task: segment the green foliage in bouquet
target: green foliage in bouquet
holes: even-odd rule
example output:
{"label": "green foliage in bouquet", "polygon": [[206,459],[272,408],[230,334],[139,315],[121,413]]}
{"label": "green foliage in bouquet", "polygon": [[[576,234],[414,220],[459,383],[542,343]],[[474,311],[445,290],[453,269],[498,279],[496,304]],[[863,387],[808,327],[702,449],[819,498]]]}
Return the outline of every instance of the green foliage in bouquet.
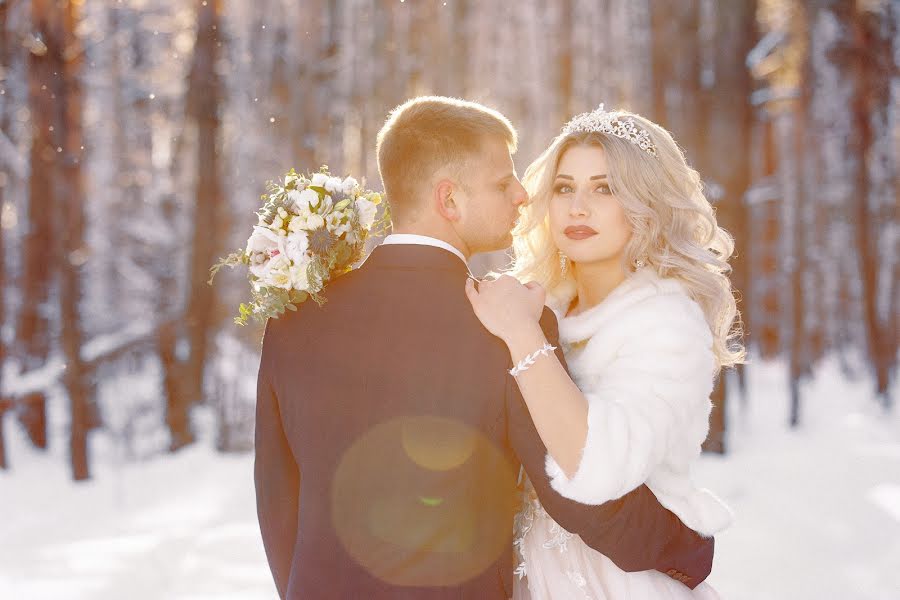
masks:
{"label": "green foliage in bouquet", "polygon": [[[257,212],[258,221],[245,247],[220,259],[210,270],[210,286],[221,267],[247,266],[251,292],[250,302],[241,303],[235,322],[244,326],[251,317],[263,323],[270,317],[276,317],[310,299],[321,305],[325,302],[323,291],[328,282],[350,271],[363,257],[366,242],[370,236],[385,234],[391,221],[390,209],[379,193],[367,190],[352,177],[341,178],[332,176],[325,165],[317,173],[299,174],[292,168],[281,182],[267,181],[262,207]],[[378,206],[383,204],[382,216],[376,219]]]}

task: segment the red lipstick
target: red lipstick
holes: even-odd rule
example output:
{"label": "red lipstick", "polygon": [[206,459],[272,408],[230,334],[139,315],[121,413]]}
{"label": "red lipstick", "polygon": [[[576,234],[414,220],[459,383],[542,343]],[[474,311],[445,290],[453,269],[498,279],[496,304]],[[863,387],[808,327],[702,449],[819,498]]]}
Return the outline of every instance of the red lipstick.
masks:
{"label": "red lipstick", "polygon": [[565,235],[570,239],[575,240],[584,240],[597,234],[597,231],[587,226],[569,226],[564,231]]}

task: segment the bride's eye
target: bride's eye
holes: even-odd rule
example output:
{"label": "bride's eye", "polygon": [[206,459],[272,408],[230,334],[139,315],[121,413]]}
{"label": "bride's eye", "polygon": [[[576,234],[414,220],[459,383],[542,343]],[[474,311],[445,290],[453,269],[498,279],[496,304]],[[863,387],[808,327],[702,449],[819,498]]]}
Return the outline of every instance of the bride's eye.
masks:
{"label": "bride's eye", "polygon": [[611,195],[612,193],[611,188],[606,184],[601,184],[597,186],[596,191],[600,192],[602,194],[607,195]]}
{"label": "bride's eye", "polygon": [[558,194],[563,193],[571,193],[573,190],[571,186],[567,184],[557,184],[554,189],[554,192]]}

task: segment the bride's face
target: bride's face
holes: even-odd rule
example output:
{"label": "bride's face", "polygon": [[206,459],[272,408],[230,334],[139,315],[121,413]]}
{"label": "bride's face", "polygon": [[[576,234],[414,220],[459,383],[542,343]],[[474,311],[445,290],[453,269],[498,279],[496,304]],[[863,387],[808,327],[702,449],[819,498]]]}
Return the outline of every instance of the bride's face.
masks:
{"label": "bride's face", "polygon": [[609,187],[607,162],[603,148],[595,146],[572,146],[563,153],[558,166],[549,208],[549,219],[552,237],[558,248],[575,263],[594,263],[620,260],[632,232],[621,204]]}

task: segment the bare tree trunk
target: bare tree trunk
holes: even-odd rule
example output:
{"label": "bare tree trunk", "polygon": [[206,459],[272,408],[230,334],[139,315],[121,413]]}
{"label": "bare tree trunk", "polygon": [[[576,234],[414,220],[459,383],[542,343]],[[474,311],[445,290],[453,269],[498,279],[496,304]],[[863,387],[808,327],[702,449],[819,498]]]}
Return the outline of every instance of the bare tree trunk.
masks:
{"label": "bare tree trunk", "polygon": [[[698,111],[701,101],[700,88],[700,51],[698,35],[699,25],[699,11],[698,0],[685,0],[684,2],[655,5],[651,11],[652,41],[652,97],[653,119],[672,131],[675,138],[685,150],[690,162],[696,164],[702,144]],[[677,46],[678,52],[671,51]]]}
{"label": "bare tree trunk", "polygon": [[203,400],[203,383],[212,318],[213,300],[212,289],[207,283],[209,267],[213,263],[220,239],[219,208],[224,202],[220,181],[218,151],[220,120],[218,112],[222,94],[222,85],[216,67],[218,56],[218,28],[221,12],[221,0],[197,0],[197,34],[188,93],[188,113],[197,126],[197,170],[193,240],[189,274],[190,290],[186,313],[186,322],[190,351],[186,372],[186,396],[179,394],[177,405],[168,407],[167,422],[174,435],[169,447],[173,451],[193,442],[195,437],[189,418],[190,406]]}
{"label": "bare tree trunk", "polygon": [[[186,413],[190,400],[183,388],[185,364],[178,355],[176,351],[179,338],[178,331],[180,323],[174,316],[181,307],[181,300],[178,296],[178,270],[170,266],[178,260],[178,250],[181,244],[176,241],[166,247],[168,255],[167,265],[158,271],[158,276],[160,289],[157,298],[157,314],[166,320],[158,330],[156,344],[162,371],[162,385],[166,409],[166,421],[170,434],[170,441],[184,438],[184,427],[188,422]],[[186,167],[181,163],[187,148],[184,142],[180,141],[173,146],[167,173],[169,183],[166,190],[160,199],[161,221],[174,231],[178,231],[178,199],[174,191]]]}
{"label": "bare tree trunk", "polygon": [[317,90],[319,94],[318,106],[325,111],[317,115],[319,147],[319,159],[316,164],[328,164],[334,172],[341,172],[344,168],[341,159],[342,155],[341,150],[343,139],[345,116],[348,110],[350,82],[350,74],[339,68],[341,59],[340,42],[342,32],[347,26],[348,0],[330,0],[326,5],[322,28],[322,59],[319,69],[324,82]]}
{"label": "bare tree trunk", "polygon": [[801,183],[800,165],[804,146],[802,142],[806,110],[804,106],[807,92],[803,91],[797,112],[793,114],[782,114],[778,116],[779,143],[782,154],[780,158],[780,174],[783,193],[781,217],[782,229],[781,255],[782,263],[780,288],[782,312],[780,321],[782,350],[787,355],[790,403],[788,421],[791,428],[799,426],[801,415],[801,387],[802,379],[807,370],[804,347],[804,332],[802,312],[804,308],[804,293],[801,274],[805,264],[804,244],[806,236],[800,219],[806,194]]}
{"label": "bare tree trunk", "polygon": [[[131,166],[128,164],[130,153],[127,137],[128,126],[131,120],[127,114],[126,91],[126,79],[129,69],[123,70],[123,63],[129,55],[126,47],[128,38],[134,25],[134,19],[128,18],[131,9],[120,3],[111,3],[107,10],[107,18],[112,44],[110,60],[111,66],[111,84],[112,106],[115,116],[115,124],[112,128],[112,156],[115,162],[115,178],[113,182],[117,189],[121,186],[123,181],[131,182]],[[110,248],[122,249],[120,252],[110,252],[105,264],[108,293],[111,298],[120,298],[126,293],[120,267],[126,258],[120,253],[129,249],[123,225],[128,217],[126,202],[121,193],[111,197],[107,209]]]}
{"label": "bare tree trunk", "polygon": [[747,304],[744,309],[751,327],[748,341],[761,357],[770,358],[778,355],[780,349],[779,304],[779,287],[776,283],[779,262],[777,258],[779,240],[781,236],[781,225],[777,217],[779,208],[775,202],[782,198],[777,179],[777,159],[773,118],[762,108],[754,110],[754,120],[751,133],[750,168],[752,186],[745,198],[748,212],[748,239],[753,240],[745,250],[746,254],[749,284],[746,289]]}
{"label": "bare tree trunk", "polygon": [[[702,111],[703,106],[719,101],[720,96],[708,94],[701,85],[701,64],[704,49],[700,35],[701,25],[716,27],[718,33],[736,34],[736,27],[727,22],[723,14],[717,14],[718,21],[708,16],[706,23],[701,23],[701,8],[699,0],[689,0],[676,5],[656,6],[652,12],[653,106],[655,119],[671,131],[684,150],[689,163],[698,168],[704,178],[714,184],[706,190],[711,202],[722,204],[723,196],[722,179],[726,173],[747,168],[746,157],[729,152],[727,162],[716,146],[727,141],[729,150],[737,145],[732,136],[706,138],[703,133],[711,128],[716,117],[711,110]],[[708,452],[725,453],[726,376],[717,379],[713,395],[713,409],[710,419],[710,430],[703,448]],[[738,35],[727,48],[718,48],[717,63],[709,65],[706,70],[724,78],[750,79],[743,62],[747,51]],[[730,117],[743,116],[737,123],[746,122],[750,92],[745,87],[734,90],[723,103]],[[716,9],[723,13],[733,13],[732,7],[719,4]],[[730,200],[741,206],[743,188]],[[714,158],[707,160],[707,143]],[[734,127],[735,121],[729,121],[727,126]],[[672,52],[673,47],[679,47],[679,53]],[[736,24],[746,27],[747,21]]]}
{"label": "bare tree trunk", "polygon": [[[31,118],[32,142],[29,159],[31,168],[28,184],[28,227],[23,244],[23,265],[22,302],[17,331],[17,348],[25,370],[36,369],[46,362],[50,353],[52,313],[51,289],[58,266],[53,252],[46,251],[48,241],[56,239],[56,206],[53,184],[60,176],[58,150],[61,146],[60,118],[58,110],[59,65],[63,52],[63,24],[55,4],[47,0],[35,0],[30,8],[34,36],[29,43],[29,105]],[[47,448],[46,399],[43,391],[23,396],[19,417],[33,444],[39,448]]]}
{"label": "bare tree trunk", "polygon": [[426,54],[425,50],[430,42],[429,29],[433,24],[423,9],[431,8],[432,3],[422,3],[426,6],[411,6],[405,9],[410,12],[409,55],[406,59],[406,64],[408,68],[406,84],[406,93],[410,96],[424,95],[427,91],[428,82],[427,77]]}
{"label": "bare tree trunk", "polygon": [[561,112],[562,122],[565,122],[573,116],[574,108],[573,89],[574,85],[573,78],[573,68],[574,62],[572,37],[569,32],[573,31],[574,4],[573,0],[563,0],[559,3],[560,19],[560,29],[562,33],[557,51],[557,92],[559,96],[559,105]]}
{"label": "bare tree trunk", "polygon": [[[386,25],[384,16],[380,14],[377,0],[368,0],[360,16],[368,26],[364,28],[365,34],[361,36],[359,41],[361,55],[370,57],[367,65],[365,61],[358,61],[359,66],[355,80],[354,98],[360,125],[358,137],[355,141],[358,164],[357,176],[369,178],[370,174],[374,175],[375,171],[368,171],[371,164],[374,168],[375,162],[372,150],[374,146],[373,141],[382,122],[383,116],[376,113],[377,109],[375,102],[368,100],[373,89],[380,85],[385,57],[379,46],[386,33]],[[344,173],[350,173],[350,165],[345,165]]]}
{"label": "bare tree trunk", "polygon": [[55,197],[64,225],[60,238],[63,249],[58,261],[61,266],[60,304],[62,349],[66,362],[63,380],[69,398],[71,411],[70,452],[72,473],[75,480],[89,479],[87,445],[87,434],[90,427],[89,394],[81,352],[84,337],[79,307],[82,299],[82,268],[88,257],[88,251],[84,244],[84,183],[82,173],[83,139],[81,70],[84,54],[76,33],[79,22],[78,5],[68,1],[60,16],[63,23],[59,103],[62,110],[62,145],[60,177],[55,180]]}
{"label": "bare tree trunk", "polygon": [[[166,405],[166,419],[170,434],[170,440],[180,439],[184,432],[178,429],[188,422],[180,408],[187,405],[187,399],[182,388],[184,379],[184,364],[179,358],[176,351],[178,339],[177,329],[179,324],[176,319],[168,319],[159,329],[156,343],[162,369],[163,389]],[[160,288],[157,300],[158,314],[167,317],[174,314],[179,304],[177,272],[174,268],[164,268],[160,274]],[[174,190],[170,188],[161,199],[162,222],[176,228],[177,202]],[[178,180],[178,167],[184,145],[178,144],[173,152],[169,172],[169,177],[173,183]],[[170,247],[170,262],[174,263],[177,257],[174,247]],[[181,418],[170,418],[180,414]]]}
{"label": "bare tree trunk", "polygon": [[891,78],[895,77],[894,50],[896,32],[888,4],[883,15],[867,11],[857,3],[853,16],[853,46],[847,65],[859,80],[850,109],[858,138],[853,151],[862,160],[856,173],[854,192],[858,199],[856,224],[860,266],[867,350],[875,375],[877,393],[887,409],[891,404],[888,388],[891,370],[897,354],[897,333],[889,310],[879,310],[880,282],[894,275],[892,267],[896,257],[891,255],[881,256],[878,245],[888,234],[882,223],[896,223],[896,197],[891,201],[892,182],[897,176],[895,162],[890,159],[889,146],[890,137],[889,114],[891,99]]}
{"label": "bare tree trunk", "polygon": [[450,74],[454,93],[465,97],[468,91],[469,85],[468,79],[470,75],[468,68],[471,54],[471,28],[472,0],[457,0],[454,4],[451,36],[454,46],[450,52],[452,63]]}
{"label": "bare tree trunk", "polygon": [[[26,346],[26,354],[32,368],[47,358],[50,342],[49,296],[51,265],[59,270],[59,303],[62,353],[65,361],[63,383],[69,399],[71,416],[69,447],[72,473],[74,480],[88,479],[87,435],[90,421],[85,369],[80,356],[83,337],[79,307],[81,299],[81,268],[87,259],[87,250],[83,244],[84,221],[81,158],[83,154],[81,68],[83,52],[77,38],[78,8],[73,2],[61,7],[52,0],[33,0],[31,6],[32,25],[37,39],[32,45],[30,59],[30,98],[33,122],[32,173],[30,180],[29,210],[32,228],[25,240],[26,290],[19,333]],[[29,417],[32,439],[41,446],[46,446],[45,398],[39,393],[26,397],[25,412],[36,417]]]}
{"label": "bare tree trunk", "polygon": [[[0,68],[8,70],[10,66],[11,52],[11,46],[7,29],[9,4],[3,1],[0,5]],[[5,229],[0,223],[0,332],[4,323],[6,311],[5,301],[6,279]],[[8,408],[7,400],[0,395],[0,469],[4,470],[8,468],[4,435],[4,414]],[[0,99],[0,135],[9,137],[9,97]],[[3,386],[2,381],[3,367],[6,357],[6,347],[0,334],[0,390]],[[3,206],[5,193],[10,182],[6,181],[0,187],[0,210]]]}
{"label": "bare tree trunk", "polygon": [[[803,285],[802,275],[807,265],[807,229],[802,221],[805,205],[815,198],[808,175],[803,168],[805,155],[808,145],[813,96],[812,61],[807,50],[800,72],[803,76],[799,88],[799,99],[794,104],[794,112],[778,116],[780,155],[780,174],[783,193],[782,220],[782,346],[787,355],[790,399],[789,424],[792,428],[800,425],[802,404],[801,389],[802,379],[810,373],[811,363],[803,315],[807,309],[807,295]],[[795,17],[807,23],[812,19],[809,15],[801,12]]]}
{"label": "bare tree trunk", "polygon": [[652,113],[651,118],[658,123],[665,126],[668,120],[666,99],[667,75],[670,69],[670,45],[674,24],[671,12],[672,8],[670,3],[658,6],[650,12],[651,23],[652,73],[652,90],[647,90],[651,93],[652,103]]}
{"label": "bare tree trunk", "polygon": [[[738,296],[747,287],[745,250],[750,244],[747,227],[748,217],[744,196],[750,184],[750,150],[753,118],[750,102],[752,83],[749,71],[745,65],[746,57],[756,42],[756,1],[736,0],[723,0],[715,3],[715,32],[712,38],[712,62],[704,71],[711,74],[711,78],[703,81],[706,120],[704,149],[698,151],[701,175],[714,185],[718,198],[716,209],[719,224],[735,236],[736,252],[731,262],[733,268],[731,279]],[[710,422],[710,432],[704,450],[725,453],[726,407],[726,377],[719,377],[716,394],[720,402],[715,402]],[[743,368],[738,367],[738,381],[741,381]]]}
{"label": "bare tree trunk", "polygon": [[[293,155],[300,169],[317,169],[319,165],[315,164],[317,141],[317,125],[320,112],[318,100],[321,96],[321,87],[323,83],[321,73],[322,66],[319,59],[322,53],[322,34],[316,27],[309,35],[299,36],[299,60],[296,85],[291,86],[292,102],[297,118],[289,120],[293,131],[291,138]],[[308,0],[304,5],[302,18],[320,19],[323,12],[322,0]]]}

